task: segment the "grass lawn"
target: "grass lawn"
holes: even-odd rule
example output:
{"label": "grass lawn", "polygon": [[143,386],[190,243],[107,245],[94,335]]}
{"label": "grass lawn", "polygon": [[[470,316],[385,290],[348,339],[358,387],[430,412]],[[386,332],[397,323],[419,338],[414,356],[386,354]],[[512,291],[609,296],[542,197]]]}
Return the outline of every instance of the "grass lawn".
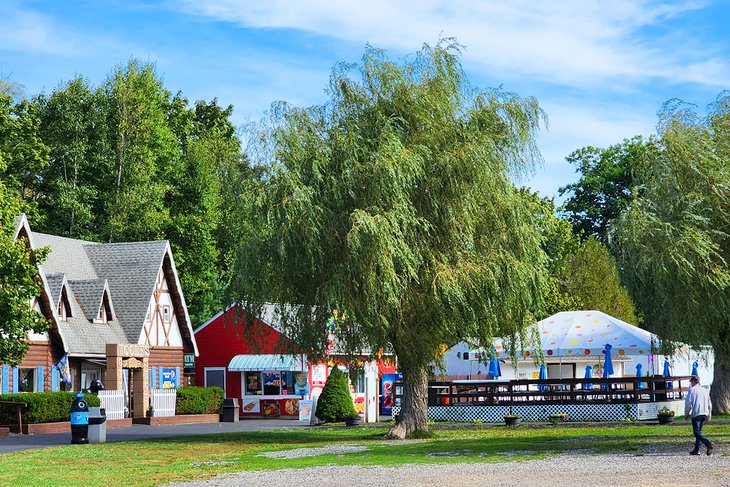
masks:
{"label": "grass lawn", "polygon": [[[567,450],[589,450],[597,453],[632,452],[641,456],[649,447],[664,446],[669,449],[679,446],[689,446],[691,442],[691,426],[683,421],[671,426],[648,426],[629,423],[602,427],[579,426],[533,427],[477,427],[449,430],[437,428],[433,439],[398,442],[380,440],[387,428],[321,428],[239,433],[132,442],[120,442],[91,445],[72,445],[0,455],[0,485],[26,486],[57,485],[151,486],[174,481],[208,478],[218,473],[257,469],[297,468],[326,465],[372,465],[393,466],[406,464],[472,462],[505,462],[541,458]],[[300,448],[313,448],[336,445],[364,445],[368,450],[355,453],[318,455],[294,459],[280,459],[258,456],[262,453]],[[714,441],[730,444],[730,424],[709,424],[704,430]]]}

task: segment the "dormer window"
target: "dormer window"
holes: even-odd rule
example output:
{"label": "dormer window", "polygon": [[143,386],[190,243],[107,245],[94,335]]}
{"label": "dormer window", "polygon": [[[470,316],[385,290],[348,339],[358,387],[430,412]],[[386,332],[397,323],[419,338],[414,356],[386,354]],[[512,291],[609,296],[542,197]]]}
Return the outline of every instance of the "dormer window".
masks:
{"label": "dormer window", "polygon": [[113,319],[113,316],[110,304],[108,295],[106,291],[104,291],[100,308],[96,318],[94,320],[95,323],[101,323],[106,324],[109,320]]}
{"label": "dormer window", "polygon": [[70,304],[68,298],[67,291],[66,287],[63,287],[61,294],[57,311],[58,316],[60,321],[66,322],[68,318],[72,316],[71,311]]}

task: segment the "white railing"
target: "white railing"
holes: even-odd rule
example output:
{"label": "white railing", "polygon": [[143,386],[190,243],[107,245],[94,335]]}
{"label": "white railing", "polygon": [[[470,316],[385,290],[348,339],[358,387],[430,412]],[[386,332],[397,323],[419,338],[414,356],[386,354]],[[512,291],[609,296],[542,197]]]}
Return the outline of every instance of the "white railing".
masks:
{"label": "white railing", "polygon": [[154,410],[154,415],[157,417],[175,416],[176,394],[176,389],[152,389],[150,395],[150,403]]}
{"label": "white railing", "polygon": [[109,420],[113,420],[124,419],[125,399],[123,390],[102,390],[97,393],[101,403],[100,407],[105,408],[106,412],[106,418]]}

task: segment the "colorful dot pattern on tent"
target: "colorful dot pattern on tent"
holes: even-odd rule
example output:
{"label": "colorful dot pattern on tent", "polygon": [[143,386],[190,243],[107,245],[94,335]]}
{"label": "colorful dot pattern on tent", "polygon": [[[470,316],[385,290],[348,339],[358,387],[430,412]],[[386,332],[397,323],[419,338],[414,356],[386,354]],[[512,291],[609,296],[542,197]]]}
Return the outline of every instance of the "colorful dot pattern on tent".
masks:
{"label": "colorful dot pattern on tent", "polygon": [[[650,355],[653,346],[659,346],[659,339],[651,333],[599,311],[573,311],[558,313],[539,322],[535,325],[542,344],[542,349],[545,355],[551,357],[574,357],[605,354],[605,345],[610,343],[614,355],[622,356],[631,355]],[[504,355],[502,340],[495,340],[495,347],[498,356]],[[533,347],[526,347],[522,352],[518,352],[518,356],[529,357],[534,353]]]}

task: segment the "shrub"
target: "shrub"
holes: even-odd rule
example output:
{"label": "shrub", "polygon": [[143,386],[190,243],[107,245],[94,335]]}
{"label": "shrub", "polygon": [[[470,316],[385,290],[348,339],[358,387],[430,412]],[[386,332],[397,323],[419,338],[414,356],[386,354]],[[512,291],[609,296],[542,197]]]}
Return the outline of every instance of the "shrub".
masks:
{"label": "shrub", "polygon": [[[54,392],[19,393],[13,394],[0,395],[0,401],[24,402],[28,405],[22,412],[23,423],[31,424],[70,421],[70,411],[74,398],[75,392]],[[15,407],[3,406],[0,410],[0,424],[17,424],[17,413]],[[98,396],[91,394],[85,394],[84,396],[89,407],[100,407],[100,402]]]}
{"label": "shrub", "polygon": [[176,408],[176,414],[180,415],[187,414],[212,414],[219,413],[223,403],[224,395],[224,391],[219,387],[203,387],[188,386],[177,389]]}
{"label": "shrub", "polygon": [[334,367],[328,378],[324,388],[318,400],[316,414],[317,418],[326,423],[335,422],[342,422],[347,419],[357,417],[357,413],[355,409],[349,389],[347,377],[339,368]]}

